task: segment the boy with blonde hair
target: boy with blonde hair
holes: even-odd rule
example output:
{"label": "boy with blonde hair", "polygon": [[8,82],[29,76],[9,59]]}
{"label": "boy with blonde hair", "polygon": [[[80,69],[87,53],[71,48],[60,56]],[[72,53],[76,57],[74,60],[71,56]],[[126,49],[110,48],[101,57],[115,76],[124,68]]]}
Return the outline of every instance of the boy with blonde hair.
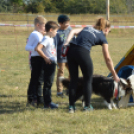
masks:
{"label": "boy with blonde hair", "polygon": [[43,34],[45,30],[46,19],[42,16],[37,16],[34,20],[34,28],[35,28],[33,32],[30,35],[28,39],[28,41],[25,48],[26,51],[31,51],[31,69],[32,67],[31,73],[31,77],[29,85],[27,92],[27,98],[28,96],[27,104],[31,104],[32,106],[37,107],[40,103],[44,103],[43,102],[41,98],[42,89],[40,87],[38,90],[39,83],[40,85],[40,80],[39,80],[42,75],[43,71],[42,72],[43,68],[43,59],[38,53],[35,49],[37,45],[41,42],[43,38]]}

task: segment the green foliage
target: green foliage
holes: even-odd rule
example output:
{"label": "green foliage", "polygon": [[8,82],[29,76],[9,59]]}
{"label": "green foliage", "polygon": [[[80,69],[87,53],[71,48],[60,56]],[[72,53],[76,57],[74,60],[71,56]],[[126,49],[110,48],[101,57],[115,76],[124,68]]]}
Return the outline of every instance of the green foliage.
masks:
{"label": "green foliage", "polygon": [[12,4],[10,5],[14,4],[19,6],[22,5],[23,5],[23,0],[10,0],[8,1]]}
{"label": "green foliage", "polygon": [[[19,6],[23,6],[23,8],[26,13],[30,12],[35,13],[43,12],[50,13],[67,13],[74,14],[87,13],[102,14],[106,13],[106,0],[5,0],[0,0],[0,12],[7,12],[8,10],[9,9],[9,11],[18,11],[11,8],[7,8],[6,6],[12,6],[16,7]],[[114,0],[110,1],[110,13],[129,13],[134,12],[134,0]]]}

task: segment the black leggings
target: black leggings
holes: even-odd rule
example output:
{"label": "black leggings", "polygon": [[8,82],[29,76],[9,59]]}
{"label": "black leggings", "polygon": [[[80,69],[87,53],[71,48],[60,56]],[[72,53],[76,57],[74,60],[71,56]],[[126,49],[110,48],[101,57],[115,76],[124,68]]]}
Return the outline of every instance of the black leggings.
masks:
{"label": "black leggings", "polygon": [[71,80],[70,79],[69,96],[69,104],[73,106],[75,105],[76,90],[78,78],[78,67],[79,65],[83,75],[83,88],[85,89],[80,89],[84,91],[83,93],[85,100],[85,105],[88,106],[90,105],[90,101],[92,90],[92,83],[93,67],[92,60],[91,60],[89,51],[84,48],[80,46],[71,44],[67,55],[69,69]]}

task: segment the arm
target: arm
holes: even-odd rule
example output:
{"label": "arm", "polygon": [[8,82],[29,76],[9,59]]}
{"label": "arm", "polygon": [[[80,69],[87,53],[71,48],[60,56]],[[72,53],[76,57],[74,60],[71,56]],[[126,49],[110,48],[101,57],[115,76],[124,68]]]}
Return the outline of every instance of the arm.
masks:
{"label": "arm", "polygon": [[78,29],[74,29],[70,31],[72,32],[70,32],[68,37],[64,45],[68,45],[71,40],[74,36],[79,34],[83,29],[84,28],[80,28]]}
{"label": "arm", "polygon": [[44,59],[47,64],[51,64],[51,60],[46,56],[42,50],[43,47],[45,47],[41,44],[37,45],[38,46],[34,49],[40,54],[40,56],[44,58]]}
{"label": "arm", "polygon": [[114,69],[113,63],[108,50],[108,44],[103,44],[102,46],[102,50],[105,61],[108,68],[111,72],[115,81],[118,82],[120,81],[119,76],[118,78],[117,74]]}
{"label": "arm", "polygon": [[[35,51],[35,48],[38,43],[39,43],[39,39],[36,35],[32,33],[29,37],[29,40],[26,45],[25,50],[28,51]],[[35,46],[34,44],[37,42],[37,44]]]}

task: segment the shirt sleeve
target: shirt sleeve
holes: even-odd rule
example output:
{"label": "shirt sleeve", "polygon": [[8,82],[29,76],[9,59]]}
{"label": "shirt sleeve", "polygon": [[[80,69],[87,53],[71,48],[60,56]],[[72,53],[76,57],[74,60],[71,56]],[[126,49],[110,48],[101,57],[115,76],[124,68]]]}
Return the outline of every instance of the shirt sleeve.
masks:
{"label": "shirt sleeve", "polygon": [[41,44],[45,47],[47,47],[48,46],[50,42],[48,38],[44,38],[40,44]]}
{"label": "shirt sleeve", "polygon": [[[35,33],[31,33],[29,37],[28,41],[25,48],[26,51],[35,51],[35,48],[39,42],[39,38]],[[36,42],[36,46],[35,44]]]}
{"label": "shirt sleeve", "polygon": [[101,37],[100,45],[107,44],[108,44],[106,37],[104,35],[102,36]]}

